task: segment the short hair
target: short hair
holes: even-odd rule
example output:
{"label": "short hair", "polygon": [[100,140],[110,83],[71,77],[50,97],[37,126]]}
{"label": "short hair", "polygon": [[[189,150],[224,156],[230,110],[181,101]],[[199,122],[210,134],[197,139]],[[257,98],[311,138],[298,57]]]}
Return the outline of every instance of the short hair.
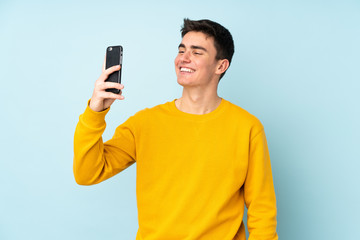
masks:
{"label": "short hair", "polygon": [[[201,32],[214,39],[214,45],[217,52],[216,57],[217,60],[226,59],[228,60],[230,65],[234,51],[234,44],[232,36],[228,29],[217,23],[207,19],[199,20],[196,21],[185,18],[184,23],[181,29],[181,36],[184,37],[189,31]],[[221,75],[219,80],[222,78],[226,71]]]}

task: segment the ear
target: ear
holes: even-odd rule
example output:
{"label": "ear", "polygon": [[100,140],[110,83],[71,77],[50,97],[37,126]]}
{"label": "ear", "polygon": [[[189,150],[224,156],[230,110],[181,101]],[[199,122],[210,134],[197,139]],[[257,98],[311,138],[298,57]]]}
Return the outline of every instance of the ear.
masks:
{"label": "ear", "polygon": [[218,65],[216,70],[216,74],[222,75],[221,74],[223,73],[228,69],[229,65],[229,61],[226,59],[222,59],[218,61]]}

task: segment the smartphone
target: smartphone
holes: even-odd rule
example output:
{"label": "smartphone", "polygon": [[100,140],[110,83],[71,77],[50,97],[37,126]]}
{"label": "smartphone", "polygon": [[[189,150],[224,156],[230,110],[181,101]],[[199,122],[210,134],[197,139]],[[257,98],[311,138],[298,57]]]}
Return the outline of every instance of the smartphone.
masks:
{"label": "smartphone", "polygon": [[[115,65],[120,65],[121,67],[119,71],[114,72],[107,77],[109,78],[104,81],[108,82],[112,82],[121,83],[122,62],[123,52],[123,47],[121,46],[108,46],[106,50],[106,64],[105,69],[107,69]],[[118,94],[120,93],[120,89],[110,88],[104,91],[111,92]]]}

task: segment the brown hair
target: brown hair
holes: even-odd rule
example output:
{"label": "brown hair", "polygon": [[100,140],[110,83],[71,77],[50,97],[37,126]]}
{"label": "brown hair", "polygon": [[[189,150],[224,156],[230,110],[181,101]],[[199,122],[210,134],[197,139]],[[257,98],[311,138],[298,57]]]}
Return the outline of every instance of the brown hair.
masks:
{"label": "brown hair", "polygon": [[[209,37],[213,37],[214,41],[215,48],[217,52],[216,58],[217,60],[226,59],[228,60],[230,65],[234,51],[234,44],[232,36],[226,28],[219,24],[210,20],[205,19],[196,21],[185,18],[184,23],[181,29],[181,36],[184,37],[186,33],[191,32],[189,31],[201,32],[209,36]],[[220,76],[220,80],[222,78],[226,71]]]}

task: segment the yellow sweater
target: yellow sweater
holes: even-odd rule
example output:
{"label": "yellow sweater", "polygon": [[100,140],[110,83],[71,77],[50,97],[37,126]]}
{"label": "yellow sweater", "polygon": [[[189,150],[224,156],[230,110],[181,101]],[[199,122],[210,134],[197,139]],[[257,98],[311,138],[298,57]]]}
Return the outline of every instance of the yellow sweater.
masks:
{"label": "yellow sweater", "polygon": [[249,240],[278,240],[276,232],[276,203],[270,162],[264,130],[259,120],[241,108],[223,99],[218,108],[208,114],[196,115],[182,112],[176,108],[174,101],[140,111],[117,128],[112,139],[103,144],[102,135],[106,125],[105,116],[109,109],[102,112],[94,112],[88,106],[80,118],[75,132],[74,143],[74,173],[77,183],[83,185],[96,184],[113,176],[136,162],[137,179],[136,186],[139,228],[135,240],[246,240],[243,220],[244,202],[248,209],[248,220]]}

